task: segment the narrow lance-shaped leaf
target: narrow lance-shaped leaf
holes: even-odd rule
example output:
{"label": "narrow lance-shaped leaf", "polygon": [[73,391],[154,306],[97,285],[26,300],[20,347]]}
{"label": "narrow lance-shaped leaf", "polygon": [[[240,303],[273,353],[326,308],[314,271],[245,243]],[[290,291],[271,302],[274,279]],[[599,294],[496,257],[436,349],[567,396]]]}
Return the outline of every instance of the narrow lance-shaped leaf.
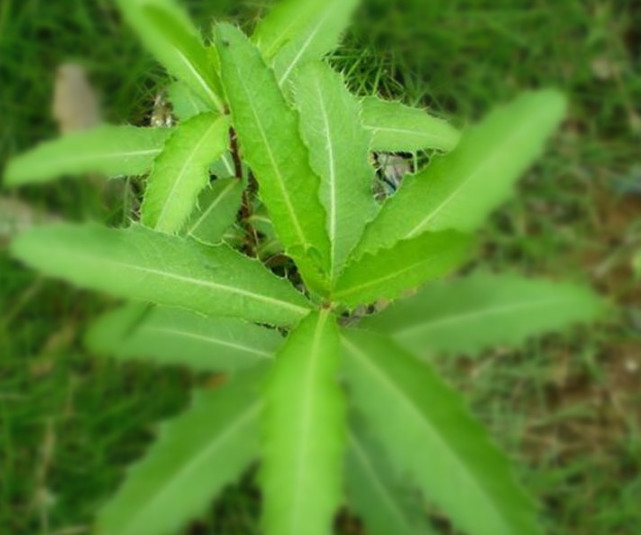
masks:
{"label": "narrow lance-shaped leaf", "polygon": [[64,175],[78,175],[88,173],[97,173],[110,177],[141,175],[150,171],[154,158],[159,155],[173,129],[103,125],[93,130],[71,133],[57,139],[45,142],[10,161],[5,171],[4,181],[5,185],[12,186],[49,181]]}
{"label": "narrow lance-shaped leaf", "polygon": [[360,253],[390,246],[400,240],[417,236],[424,232],[452,229],[468,232],[476,229],[489,213],[508,197],[513,188],[513,184],[541,152],[545,141],[558,125],[564,114],[565,100],[558,92],[548,90],[524,94],[511,103],[493,111],[478,125],[464,132],[460,142],[454,151],[444,156],[435,157],[425,170],[404,180],[401,189],[386,202],[378,216],[368,227],[358,249]]}
{"label": "narrow lance-shaped leaf", "polygon": [[156,160],[149,178],[141,211],[143,223],[162,232],[175,233],[181,228],[195,207],[198,196],[209,180],[209,164],[221,157],[227,148],[229,123],[228,117],[218,117],[214,114],[208,113],[196,116],[178,126],[175,132],[167,142],[164,150]]}
{"label": "narrow lance-shaped leaf", "polygon": [[171,74],[189,86],[210,108],[222,111],[224,107],[221,97],[220,81],[211,61],[210,54],[204,45],[200,34],[182,8],[173,0],[117,0],[118,5],[128,24],[135,30],[146,47],[167,70]]}
{"label": "narrow lance-shaped leaf", "polygon": [[353,423],[349,434],[346,468],[346,483],[350,507],[363,521],[369,535],[425,535],[435,533],[430,525],[419,498],[408,485],[404,485],[392,467],[385,451],[360,421],[357,425]]}
{"label": "narrow lance-shaped leaf", "polygon": [[300,111],[302,135],[309,149],[312,168],[321,178],[321,200],[327,212],[327,224],[330,243],[330,276],[335,279],[343,266],[348,255],[359,240],[367,222],[373,218],[377,207],[372,195],[372,185],[375,171],[369,161],[369,146],[370,136],[360,124],[360,107],[358,101],[348,91],[339,75],[333,72],[329,66],[319,62],[312,62],[301,68],[295,83],[295,100]]}
{"label": "narrow lance-shaped leaf", "polygon": [[399,102],[387,101],[374,97],[368,97],[362,100],[362,124],[372,133],[371,150],[385,152],[413,152],[430,149],[449,151],[455,148],[460,138],[460,132],[444,120],[433,116],[423,110],[403,105]]}
{"label": "narrow lance-shaped leaf", "polygon": [[328,310],[312,313],[293,331],[278,354],[271,370],[265,393],[265,408],[261,484],[263,492],[263,522],[266,535],[331,535],[333,518],[341,500],[341,471],[345,437],[344,403],[337,379],[339,360],[338,330],[334,318]]}
{"label": "narrow lance-shaped leaf", "polygon": [[231,318],[207,317],[185,310],[162,307],[153,307],[143,304],[131,304],[107,313],[93,323],[85,339],[86,346],[94,353],[114,357],[120,360],[139,359],[149,360],[162,365],[183,365],[197,371],[231,372],[256,365],[271,359],[283,340],[282,336],[275,330]]}
{"label": "narrow lance-shaped leaf", "polygon": [[251,38],[266,59],[271,60],[282,47],[297,36],[303,28],[316,19],[326,3],[326,0],[283,0],[275,4],[268,13],[258,21],[256,28]]}
{"label": "narrow lance-shaped leaf", "polygon": [[374,254],[367,254],[347,266],[337,281],[332,299],[349,306],[369,303],[381,298],[392,299],[397,297],[405,290],[417,287],[430,279],[438,278],[446,275],[460,264],[466,257],[471,241],[469,237],[454,231],[446,231],[437,233],[428,233],[413,239],[399,242],[392,248],[378,251]]}
{"label": "narrow lance-shaped leaf", "polygon": [[198,200],[198,205],[191,215],[184,229],[184,233],[204,243],[213,245],[221,242],[225,233],[234,223],[241,205],[244,186],[243,181],[233,178],[221,178],[216,180],[208,187],[203,190]]}
{"label": "narrow lance-shaped leaf", "polygon": [[573,323],[591,321],[598,317],[603,310],[603,305],[599,298],[586,287],[543,280],[532,280],[516,276],[499,276],[479,272],[467,278],[450,281],[438,281],[427,286],[417,295],[394,304],[380,314],[363,319],[361,325],[377,332],[388,332],[403,346],[420,354],[447,353],[474,355],[480,351],[494,346],[513,347],[525,341],[528,337],[563,328]]}
{"label": "narrow lance-shaped leaf", "polygon": [[326,0],[316,12],[312,20],[303,25],[279,51],[274,58],[272,65],[280,86],[284,86],[287,81],[291,79],[297,67],[307,62],[318,60],[338,46],[342,34],[348,25],[352,15],[359,4],[359,0]]}
{"label": "narrow lance-shaped leaf", "polygon": [[308,152],[300,136],[297,112],[290,108],[276,83],[273,73],[264,62],[259,52],[237,28],[226,24],[216,26],[216,43],[219,50],[223,78],[233,117],[233,123],[239,138],[244,157],[256,176],[260,189],[260,195],[269,211],[276,230],[288,253],[296,262],[307,284],[316,289],[322,289],[325,284],[322,272],[327,270],[329,246],[326,230],[324,210],[319,199],[319,179],[310,166]]}
{"label": "narrow lance-shaped leaf", "polygon": [[515,482],[508,461],[490,441],[481,426],[469,416],[461,397],[441,381],[431,368],[403,350],[386,337],[365,331],[344,331],[343,336],[345,350],[344,369],[352,401],[371,429],[379,437],[398,473],[412,481],[453,520],[454,526],[471,535],[539,535],[534,506]]}
{"label": "narrow lance-shaped leaf", "polygon": [[11,244],[11,251],[14,256],[49,275],[64,279],[80,286],[108,292],[117,296],[188,309],[208,315],[238,317],[251,321],[281,325],[293,324],[308,312],[307,300],[286,281],[275,276],[257,261],[248,258],[224,245],[213,247],[205,246],[195,241],[159,233],[137,225],[125,230],[113,230],[94,225],[73,225],[65,224],[34,229],[18,236]]}
{"label": "narrow lance-shaped leaf", "polygon": [[175,81],[167,89],[169,99],[171,103],[173,111],[176,116],[180,121],[184,121],[202,113],[210,111],[209,107],[205,103],[188,85],[181,81]]}
{"label": "narrow lance-shaped leaf", "polygon": [[176,533],[191,520],[203,513],[216,495],[228,484],[240,477],[257,455],[259,439],[259,420],[262,407],[257,391],[265,370],[261,367],[233,377],[230,382],[218,388],[200,392],[196,395],[192,406],[181,415],[163,425],[159,437],[150,449],[146,457],[130,470],[123,485],[114,497],[98,514],[96,531],[98,535],[169,535]]}

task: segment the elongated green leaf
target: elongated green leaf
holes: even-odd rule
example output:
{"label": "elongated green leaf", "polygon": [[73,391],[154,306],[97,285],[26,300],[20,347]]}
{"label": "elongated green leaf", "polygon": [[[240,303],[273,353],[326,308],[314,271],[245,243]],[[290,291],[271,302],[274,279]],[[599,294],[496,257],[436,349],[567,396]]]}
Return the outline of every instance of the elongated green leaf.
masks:
{"label": "elongated green leaf", "polygon": [[148,359],[159,364],[184,365],[193,370],[231,372],[258,364],[272,358],[282,342],[282,336],[275,330],[262,327],[235,319],[218,317],[210,318],[185,310],[162,307],[152,307],[142,304],[131,304],[105,314],[92,325],[85,339],[87,347],[94,353],[115,357],[120,360],[137,359]]}
{"label": "elongated green leaf", "polygon": [[450,151],[455,148],[460,138],[459,131],[443,120],[430,115],[424,110],[403,105],[399,102],[387,101],[374,97],[367,97],[362,102],[362,123],[372,134],[371,150],[387,152],[413,152],[428,149],[436,149],[444,151]]}
{"label": "elongated green leaf", "polygon": [[330,276],[335,279],[343,266],[347,257],[360,238],[366,223],[374,217],[377,207],[372,195],[372,186],[375,171],[369,162],[369,146],[370,136],[360,124],[360,107],[357,100],[348,91],[339,75],[333,72],[329,66],[319,62],[312,62],[301,68],[295,84],[295,99],[300,112],[303,137],[309,149],[312,168],[321,178],[321,200],[327,212],[327,224],[330,243]]}
{"label": "elongated green leaf", "polygon": [[94,225],[74,225],[65,224],[34,229],[18,236],[11,244],[11,251],[17,258],[49,275],[61,278],[81,286],[108,292],[118,296],[188,309],[208,315],[238,317],[251,321],[273,324],[292,324],[308,313],[306,301],[288,282],[273,275],[257,261],[249,259],[225,245],[209,247],[194,241],[152,231],[138,225],[125,230],[113,230]]}
{"label": "elongated green leaf", "polygon": [[260,50],[267,60],[271,60],[285,44],[293,39],[306,27],[318,17],[327,0],[284,0],[276,3],[269,13],[259,21],[252,36],[252,40]]}
{"label": "elongated green leaf", "polygon": [[363,521],[369,535],[423,535],[435,533],[430,526],[427,518],[416,498],[407,487],[402,485],[386,456],[386,452],[369,434],[362,425],[353,425],[349,435],[346,468],[346,481],[350,505]]}
{"label": "elongated green leaf", "polygon": [[71,133],[57,139],[45,142],[10,161],[5,171],[4,181],[5,185],[12,186],[49,181],[64,175],[77,175],[93,172],[111,177],[140,175],[149,172],[154,159],[162,150],[165,142],[173,130],[162,128],[141,128],[130,126],[119,126],[103,125],[93,130]]}
{"label": "elongated green leaf", "polygon": [[337,379],[339,360],[339,347],[338,332],[334,318],[328,310],[310,314],[291,334],[276,358],[270,374],[265,394],[262,481],[265,535],[329,535],[332,531],[332,520],[341,500],[341,468],[345,438],[344,403]]}
{"label": "elongated green leaf", "polygon": [[141,210],[143,223],[150,227],[163,232],[174,233],[180,229],[194,209],[199,194],[207,184],[209,179],[209,164],[221,157],[227,148],[229,123],[227,117],[218,117],[214,114],[208,113],[199,115],[179,125],[166,144],[165,149],[156,160],[149,178]]}
{"label": "elongated green leaf", "polygon": [[185,227],[185,234],[197,239],[204,243],[213,245],[221,242],[225,233],[233,224],[241,206],[242,194],[244,186],[242,181],[234,178],[222,178],[215,181],[200,194],[197,208],[191,215]]}
{"label": "elongated green leaf", "polygon": [[329,247],[325,222],[325,213],[319,199],[319,179],[310,166],[308,152],[300,136],[297,114],[287,104],[275,81],[272,71],[267,67],[259,52],[238,29],[226,24],[216,26],[216,41],[219,51],[223,78],[233,117],[233,124],[237,131],[245,159],[254,172],[260,187],[260,194],[269,211],[276,230],[288,253],[296,262],[308,285],[319,289],[325,285],[320,272],[327,270]]}
{"label": "elongated green leaf", "polygon": [[212,499],[228,484],[236,480],[257,456],[260,416],[262,405],[256,392],[264,374],[262,367],[236,376],[227,384],[219,388],[198,393],[191,408],[162,427],[159,437],[143,460],[130,470],[124,484],[113,499],[99,512],[96,532],[100,535],[168,535],[175,533],[189,521],[206,510]]}
{"label": "elongated green leaf", "polygon": [[399,242],[393,247],[373,254],[368,254],[349,264],[338,279],[332,299],[349,306],[368,303],[382,298],[393,299],[397,297],[405,290],[419,286],[428,280],[444,276],[457,266],[465,259],[470,243],[470,237],[453,231],[446,231],[437,233],[427,233],[413,239]]}
{"label": "elongated green leaf", "polygon": [[586,287],[543,280],[532,280],[515,276],[501,276],[479,273],[468,278],[445,282],[439,281],[429,285],[414,297],[394,304],[378,315],[366,318],[361,325],[375,331],[388,333],[406,348],[419,353],[455,353],[473,355],[492,346],[516,346],[531,336],[562,328],[577,322],[586,322],[596,319],[604,308],[598,297]]}
{"label": "elongated green leaf", "polygon": [[398,347],[388,338],[365,331],[345,331],[343,338],[345,349],[344,368],[352,401],[385,447],[398,473],[410,477],[424,493],[448,514],[456,527],[471,535],[524,535],[539,534],[534,507],[514,480],[507,459],[490,443],[484,430],[468,414],[461,397],[441,381],[432,369]]}
{"label": "elongated green leaf", "polygon": [[283,45],[274,58],[272,65],[280,87],[291,79],[297,67],[307,62],[318,60],[338,46],[342,34],[349,24],[352,15],[359,3],[359,0],[325,0],[314,13],[314,17],[305,24],[301,24],[298,30],[287,43]]}
{"label": "elongated green leaf", "polygon": [[127,22],[138,34],[145,46],[166,69],[169,73],[185,83],[212,109],[223,110],[220,83],[209,54],[203,43],[199,31],[195,28],[187,15],[174,0],[117,0],[119,8]]}
{"label": "elongated green leaf", "polygon": [[405,179],[398,193],[386,202],[375,221],[368,227],[358,249],[361,253],[391,246],[396,241],[417,236],[426,231],[436,231],[450,228],[467,232],[476,229],[489,213],[508,197],[516,180],[540,154],[546,139],[558,125],[564,114],[565,102],[563,97],[555,91],[548,90],[523,94],[510,104],[497,109],[479,124],[464,133],[456,149],[447,155],[435,158],[423,172]]}
{"label": "elongated green leaf", "polygon": [[181,121],[185,121],[197,115],[210,111],[207,105],[188,85],[181,81],[175,81],[169,86],[167,90],[174,114]]}

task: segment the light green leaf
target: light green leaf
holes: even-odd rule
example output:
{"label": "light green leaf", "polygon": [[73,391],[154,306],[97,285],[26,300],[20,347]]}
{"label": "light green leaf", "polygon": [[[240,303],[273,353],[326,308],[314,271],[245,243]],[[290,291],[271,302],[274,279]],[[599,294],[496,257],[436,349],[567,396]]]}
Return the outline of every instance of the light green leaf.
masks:
{"label": "light green leaf", "polygon": [[369,303],[383,298],[392,299],[397,297],[405,290],[417,287],[428,280],[444,276],[459,265],[466,257],[471,241],[469,237],[454,231],[446,231],[437,233],[427,233],[413,239],[399,242],[390,249],[381,250],[374,254],[368,254],[349,264],[338,279],[332,296],[333,300],[349,306]]}
{"label": "light green leaf", "polygon": [[441,381],[431,368],[397,346],[388,338],[365,331],[344,331],[343,338],[345,350],[344,369],[352,401],[371,429],[381,441],[395,467],[396,473],[414,481],[424,493],[450,517],[457,528],[470,535],[539,535],[534,506],[514,480],[508,461],[490,441],[481,426],[469,416],[461,397]]}
{"label": "light green leaf", "polygon": [[11,251],[14,256],[49,275],[64,279],[80,286],[108,292],[117,296],[169,306],[174,306],[213,316],[237,317],[256,322],[283,325],[294,323],[308,312],[307,301],[286,281],[275,276],[257,261],[248,258],[224,245],[210,247],[191,240],[159,233],[137,225],[125,230],[114,230],[95,225],[77,225],[64,224],[33,229],[18,236],[11,244]]}
{"label": "light green leaf", "polygon": [[358,249],[361,253],[389,247],[400,240],[417,236],[424,232],[452,229],[468,232],[476,229],[493,209],[502,203],[511,193],[515,181],[541,153],[546,139],[555,130],[565,113],[565,101],[562,95],[552,90],[524,93],[511,103],[492,112],[478,125],[465,132],[455,150],[445,156],[435,157],[425,170],[416,175],[405,178],[399,191],[385,203],[377,218],[368,227]]}
{"label": "light green leaf", "polygon": [[263,408],[256,393],[264,375],[262,367],[236,376],[228,383],[221,387],[200,392],[196,395],[192,406],[186,412],[162,426],[159,437],[150,449],[146,457],[129,471],[123,485],[114,498],[97,514],[97,535],[168,535],[176,533],[190,520],[203,513],[216,495],[228,484],[237,479],[257,456],[260,414]]}
{"label": "light green leaf", "polygon": [[362,100],[362,123],[372,134],[371,150],[385,152],[413,152],[429,149],[436,149],[444,151],[450,151],[455,148],[460,138],[460,132],[444,120],[431,116],[424,110],[403,105],[399,102],[387,101],[374,97],[368,97]]}
{"label": "light green leaf", "polygon": [[211,109],[224,110],[221,94],[220,82],[216,73],[209,53],[202,41],[202,37],[182,8],[172,0],[116,0],[119,8],[128,24],[136,31],[144,45],[167,70],[171,74],[189,86]]}
{"label": "light green leaf", "polygon": [[345,440],[344,401],[337,380],[339,357],[338,330],[334,318],[327,310],[312,313],[291,333],[272,366],[265,393],[265,403],[261,483],[263,494],[263,520],[266,535],[331,535],[334,515],[341,502],[341,471]]}
{"label": "light green leaf", "polygon": [[307,62],[319,60],[338,46],[342,34],[348,25],[353,14],[360,0],[325,0],[316,11],[312,20],[300,25],[298,30],[284,46],[278,51],[272,63],[278,82],[281,87],[292,77],[297,67]]}
{"label": "light green leaf", "polygon": [[264,58],[268,60],[273,58],[283,45],[295,38],[301,31],[301,29],[307,26],[316,19],[326,3],[326,0],[283,0],[275,4],[268,14],[259,20],[251,38],[262,53]]}
{"label": "light green leaf", "polygon": [[180,121],[185,121],[197,115],[211,111],[206,104],[197,94],[192,91],[188,85],[181,81],[175,81],[167,89],[169,99],[172,105],[173,112]]}
{"label": "light green leaf", "polygon": [[333,280],[337,277],[353,247],[357,244],[367,223],[375,215],[377,207],[372,194],[372,186],[375,171],[369,161],[369,148],[370,136],[359,123],[360,107],[358,102],[347,90],[340,75],[333,72],[329,66],[319,62],[312,62],[300,68],[294,88],[295,100],[300,111],[302,135],[309,149],[312,168],[321,178],[320,194],[322,202],[327,212],[327,225],[330,242],[330,274]]}
{"label": "light green leaf", "polygon": [[242,181],[235,178],[219,178],[201,192],[198,202],[198,206],[191,215],[185,228],[185,234],[207,244],[214,245],[221,242],[226,231],[233,225],[241,205],[244,186]]}
{"label": "light green leaf", "polygon": [[141,211],[143,224],[162,232],[173,233],[179,231],[195,207],[199,193],[208,184],[210,163],[222,156],[227,148],[229,124],[228,117],[217,117],[213,112],[196,116],[180,124],[167,142],[164,150],[155,161],[149,178]]}
{"label": "light green leaf", "polygon": [[49,181],[64,175],[77,175],[95,172],[109,177],[128,176],[144,174],[150,170],[153,161],[160,153],[172,130],[164,128],[141,128],[130,126],[119,126],[103,125],[89,131],[75,132],[41,144],[10,161],[5,171],[4,184],[10,186]]}
{"label": "light green leaf", "polygon": [[392,468],[384,450],[370,435],[363,424],[353,425],[349,435],[346,468],[346,482],[350,507],[363,519],[368,535],[425,535],[435,533],[431,527],[418,499],[407,486],[403,486]]}
{"label": "light green leaf", "polygon": [[295,260],[308,286],[321,291],[326,284],[322,272],[327,270],[329,246],[326,230],[326,216],[319,199],[319,179],[310,167],[308,151],[300,136],[297,114],[286,102],[275,81],[273,73],[265,64],[259,52],[238,29],[227,24],[216,26],[216,41],[220,54],[222,74],[233,117],[233,123],[238,135],[245,159],[253,171],[259,184],[261,198],[269,210],[275,228],[289,255]]}
{"label": "light green leaf", "polygon": [[283,340],[282,336],[275,330],[229,318],[213,317],[209,318],[186,310],[161,307],[152,307],[142,304],[133,304],[119,308],[104,315],[94,322],[86,336],[85,343],[92,352],[121,360],[147,359],[162,365],[184,365],[195,371],[233,372],[271,359]]}
{"label": "light green leaf", "polygon": [[517,346],[529,337],[560,329],[574,323],[591,321],[597,318],[603,310],[603,305],[598,297],[586,287],[543,280],[532,280],[516,276],[494,275],[479,273],[466,278],[449,281],[439,281],[427,286],[412,298],[395,303],[380,314],[365,318],[361,325],[377,332],[388,332],[403,346],[418,353],[442,353],[474,355],[480,351],[494,346],[509,347]]}

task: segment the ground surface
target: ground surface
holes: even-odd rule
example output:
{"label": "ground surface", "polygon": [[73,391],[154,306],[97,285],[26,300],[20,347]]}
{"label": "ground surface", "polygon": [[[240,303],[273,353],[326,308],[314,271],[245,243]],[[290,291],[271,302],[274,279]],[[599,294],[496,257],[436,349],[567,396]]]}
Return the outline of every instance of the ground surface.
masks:
{"label": "ground surface", "polygon": [[[468,395],[474,409],[491,427],[497,440],[519,461],[523,483],[541,500],[546,533],[557,535],[635,535],[641,532],[641,296],[631,270],[631,253],[641,246],[641,109],[641,7],[634,0],[474,0],[404,1],[370,0],[334,60],[354,88],[363,93],[377,92],[427,106],[461,126],[525,88],[553,85],[569,93],[571,114],[540,163],[523,179],[518,196],[498,213],[483,233],[483,264],[492,268],[589,282],[609,297],[618,310],[609,323],[535,341],[518,352],[495,351],[475,360],[461,358],[440,362],[444,370]],[[187,402],[189,385],[203,381],[179,369],[160,369],[134,364],[122,366],[85,354],[80,340],[84,324],[98,311],[109,306],[109,300],[40,278],[16,266],[0,245],[0,534],[84,534],[96,509],[118,485],[126,465],[142,454],[157,422],[178,411]],[[0,161],[56,133],[49,113],[55,65],[70,59],[83,61],[102,96],[109,121],[145,124],[164,75],[141,50],[134,36],[121,26],[110,2],[6,0],[0,3]],[[230,491],[190,533],[256,534],[257,499],[248,483]],[[66,180],[55,185],[10,193],[38,207],[75,220],[101,210],[93,188],[80,181]],[[209,16],[233,11],[249,27],[258,8],[257,2],[239,8],[233,0],[213,2],[191,1],[192,11],[207,28]],[[344,532],[358,533],[352,522],[342,522]],[[118,217],[117,208],[102,216]]]}

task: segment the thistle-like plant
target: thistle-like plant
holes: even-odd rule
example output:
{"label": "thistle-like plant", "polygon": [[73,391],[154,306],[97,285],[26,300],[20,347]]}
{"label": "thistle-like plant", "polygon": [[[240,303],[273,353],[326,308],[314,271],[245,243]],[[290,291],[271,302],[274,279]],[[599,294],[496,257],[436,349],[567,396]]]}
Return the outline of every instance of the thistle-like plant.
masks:
{"label": "thistle-like plant", "polygon": [[[526,93],[462,133],[424,111],[374,97],[356,98],[323,58],[336,45],[358,0],[285,0],[257,24],[251,39],[231,24],[215,24],[212,43],[205,44],[182,10],[169,0],[119,0],[120,10],[176,81],[168,90],[179,123],[169,128],[106,126],[50,141],[11,161],[4,180],[9,185],[48,180],[63,174],[98,172],[110,177],[148,175],[139,220],[119,229],[93,224],[57,224],[29,230],[12,241],[12,253],[28,265],[72,283],[136,301],[99,319],[86,337],[92,350],[124,359],[141,358],[225,373],[225,385],[200,391],[186,412],[164,425],[147,456],[130,470],[119,492],[97,515],[97,533],[108,535],[160,535],[174,533],[199,514],[222,489],[258,460],[265,535],[324,535],[331,532],[333,516],[343,504],[360,517],[371,535],[406,535],[432,532],[424,503],[438,507],[458,529],[473,535],[529,535],[539,533],[534,505],[513,478],[508,462],[466,410],[462,397],[443,382],[425,357],[433,353],[471,354],[494,345],[515,346],[531,335],[595,317],[601,306],[592,292],[579,286],[484,273],[425,284],[449,273],[470,257],[470,233],[502,202],[564,115],[564,98],[552,90]],[[397,192],[381,202],[375,201],[375,154],[433,152],[429,164],[404,178]]]}

